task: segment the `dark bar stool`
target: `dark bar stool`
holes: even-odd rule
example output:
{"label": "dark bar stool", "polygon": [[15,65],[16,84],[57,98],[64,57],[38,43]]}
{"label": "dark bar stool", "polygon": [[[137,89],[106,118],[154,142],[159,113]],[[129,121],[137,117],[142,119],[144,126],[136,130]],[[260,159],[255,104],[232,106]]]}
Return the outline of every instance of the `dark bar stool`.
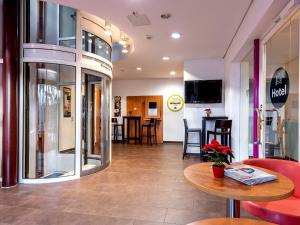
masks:
{"label": "dark bar stool", "polygon": [[[214,131],[207,131],[207,143],[209,143],[209,139],[210,135],[214,135],[214,139],[217,139],[217,136],[220,135],[221,137],[221,144],[227,146],[229,146],[231,149],[231,134],[232,120],[216,120],[215,123],[215,127]],[[230,156],[230,162],[232,162],[232,158]]]}
{"label": "dark bar stool", "polygon": [[[188,128],[188,124],[186,119],[183,119],[184,123],[185,132],[184,145],[184,149],[182,158],[184,159],[184,158],[187,154],[187,147],[190,146],[197,147],[201,147],[201,129],[199,128]],[[198,133],[199,137],[199,143],[189,143],[188,140],[189,133]],[[201,152],[200,153],[201,155]]]}
{"label": "dark bar stool", "polygon": [[[214,139],[217,139],[217,136],[220,135],[221,137],[221,144],[224,145],[228,146],[231,148],[231,134],[232,120],[216,120],[215,122],[215,126],[214,131],[207,131],[207,143],[209,143],[209,141],[210,135],[214,135]],[[228,144],[229,141],[229,145]]]}
{"label": "dark bar stool", "polygon": [[[144,128],[146,128],[146,132],[147,142],[148,145],[150,143],[152,146],[152,136],[154,137],[155,143],[156,145],[157,143],[157,133],[156,129],[157,125],[157,119],[152,119],[154,118],[150,119],[148,123],[142,125],[142,129],[140,139],[141,144],[142,144],[143,138],[143,134]],[[154,134],[152,134],[152,129],[154,129]]]}
{"label": "dark bar stool", "polygon": [[123,124],[119,124],[117,118],[112,118],[113,133],[114,139],[113,137],[113,142],[116,143],[118,142],[118,139],[119,127],[121,127],[122,143],[124,140],[124,126]]}

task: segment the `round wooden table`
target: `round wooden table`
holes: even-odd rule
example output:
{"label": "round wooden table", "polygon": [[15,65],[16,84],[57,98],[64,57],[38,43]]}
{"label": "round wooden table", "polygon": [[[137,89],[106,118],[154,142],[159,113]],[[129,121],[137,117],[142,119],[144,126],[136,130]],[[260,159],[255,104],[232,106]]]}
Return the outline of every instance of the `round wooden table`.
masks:
{"label": "round wooden table", "polygon": [[240,218],[240,200],[247,201],[259,201],[264,202],[269,201],[280,200],[288,197],[292,195],[294,190],[294,185],[292,181],[284,176],[278,173],[262,168],[258,168],[268,173],[276,175],[277,179],[273,181],[251,186],[246,185],[227,177],[221,178],[215,178],[211,169],[212,162],[208,163],[200,163],[192,165],[188,167],[184,170],[184,176],[188,182],[197,188],[204,192],[217,196],[228,199],[227,208],[227,213],[229,217],[236,218]]}
{"label": "round wooden table", "polygon": [[208,219],[194,222],[187,225],[275,225],[275,224],[263,221],[254,220],[250,219],[229,218],[228,218],[211,218],[213,219]]}

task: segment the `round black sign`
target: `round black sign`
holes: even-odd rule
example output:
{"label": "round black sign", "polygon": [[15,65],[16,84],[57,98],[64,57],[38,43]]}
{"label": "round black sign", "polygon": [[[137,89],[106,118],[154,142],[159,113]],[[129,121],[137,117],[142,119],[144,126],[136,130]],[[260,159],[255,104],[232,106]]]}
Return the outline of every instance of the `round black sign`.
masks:
{"label": "round black sign", "polygon": [[270,98],[272,103],[275,108],[280,108],[284,105],[287,100],[289,93],[289,77],[287,72],[284,68],[280,67],[274,73],[271,81],[270,88]]}

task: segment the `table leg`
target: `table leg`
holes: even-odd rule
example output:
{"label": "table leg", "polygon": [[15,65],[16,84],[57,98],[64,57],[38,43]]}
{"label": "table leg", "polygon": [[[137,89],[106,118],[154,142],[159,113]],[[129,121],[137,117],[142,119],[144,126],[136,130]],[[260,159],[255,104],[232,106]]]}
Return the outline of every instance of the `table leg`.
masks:
{"label": "table leg", "polygon": [[204,119],[202,119],[202,139],[201,143],[202,147],[201,145],[202,148],[206,143],[206,120]]}
{"label": "table leg", "polygon": [[226,211],[227,217],[234,218],[240,218],[240,200],[228,199],[227,200],[227,213]]}
{"label": "table leg", "polygon": [[135,125],[134,123],[135,129],[135,145],[137,142],[137,120],[135,119],[134,121]]}

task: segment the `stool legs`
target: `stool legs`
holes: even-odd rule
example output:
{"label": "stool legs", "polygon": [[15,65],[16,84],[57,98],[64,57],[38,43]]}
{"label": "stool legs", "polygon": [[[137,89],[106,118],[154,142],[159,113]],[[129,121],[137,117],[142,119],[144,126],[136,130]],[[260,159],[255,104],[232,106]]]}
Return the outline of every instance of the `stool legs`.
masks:
{"label": "stool legs", "polygon": [[188,138],[188,134],[189,133],[185,132],[184,142],[184,146],[182,159],[184,159],[185,155],[186,155],[187,145]]}

